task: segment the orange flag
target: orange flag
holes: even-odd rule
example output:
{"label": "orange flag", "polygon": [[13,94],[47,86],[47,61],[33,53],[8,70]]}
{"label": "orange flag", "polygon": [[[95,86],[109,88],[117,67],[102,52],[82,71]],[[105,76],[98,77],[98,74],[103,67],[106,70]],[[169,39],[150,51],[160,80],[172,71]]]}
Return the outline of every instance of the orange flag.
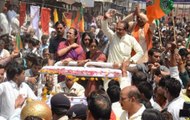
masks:
{"label": "orange flag", "polygon": [[72,13],[70,12],[66,12],[64,13],[63,14],[63,18],[62,18],[65,23],[66,23],[67,27],[69,27],[70,29],[71,25],[72,17]]}
{"label": "orange flag", "polygon": [[80,13],[79,26],[79,32],[84,32],[84,19],[83,8],[81,6]]}
{"label": "orange flag", "polygon": [[54,23],[56,23],[58,20],[58,13],[56,8],[55,7],[53,14],[54,19]]}
{"label": "orange flag", "polygon": [[147,16],[148,17],[150,24],[154,19],[158,19],[166,15],[167,14],[169,14],[173,8],[173,4],[174,0],[146,0],[146,4],[147,8],[146,6]]}
{"label": "orange flag", "polygon": [[78,30],[80,31],[78,32],[84,32],[84,21],[83,8],[81,7],[79,12],[78,10],[75,16],[73,13],[72,18],[71,27],[73,27],[77,29]]}
{"label": "orange flag", "polygon": [[21,38],[19,34],[16,34],[16,39],[15,43],[16,41],[15,51],[17,51],[17,52],[21,49],[23,49],[23,44]]}

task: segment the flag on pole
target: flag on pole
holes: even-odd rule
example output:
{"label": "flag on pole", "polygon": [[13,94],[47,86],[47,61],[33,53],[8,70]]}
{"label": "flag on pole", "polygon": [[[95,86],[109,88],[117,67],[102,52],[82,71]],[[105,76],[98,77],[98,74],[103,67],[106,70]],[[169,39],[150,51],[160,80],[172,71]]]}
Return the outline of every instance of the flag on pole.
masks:
{"label": "flag on pole", "polygon": [[84,16],[83,12],[84,14],[83,9],[81,6],[80,10],[80,14],[79,23],[79,32],[84,32]]}
{"label": "flag on pole", "polygon": [[58,13],[56,8],[55,8],[53,13],[54,19],[54,23],[58,22]]}
{"label": "flag on pole", "polygon": [[80,15],[79,11],[76,11],[72,13],[71,26],[72,27],[76,28],[77,30],[78,28],[78,20]]}
{"label": "flag on pole", "polygon": [[80,31],[78,32],[84,32],[84,21],[83,8],[81,7],[79,11],[77,11],[76,15],[74,14],[73,13],[72,18],[71,27],[77,28],[76,29]]}
{"label": "flag on pole", "polygon": [[68,28],[72,27],[71,26],[72,17],[72,13],[70,12],[63,12],[65,13],[61,13],[63,14],[63,18],[62,19],[65,23]]}
{"label": "flag on pole", "polygon": [[148,17],[150,24],[154,19],[158,19],[166,15],[167,14],[169,14],[173,8],[174,0],[146,0],[146,4],[147,8],[146,6],[147,16]]}
{"label": "flag on pole", "polygon": [[50,9],[48,8],[42,8],[41,11],[41,18],[42,32],[48,34],[49,34],[49,29],[50,15]]}
{"label": "flag on pole", "polygon": [[16,43],[15,50],[18,51],[21,49],[23,49],[23,46],[21,38],[19,34],[16,34]]}
{"label": "flag on pole", "polygon": [[20,26],[22,26],[25,20],[26,14],[26,3],[22,2],[20,4],[20,13],[19,18]]}

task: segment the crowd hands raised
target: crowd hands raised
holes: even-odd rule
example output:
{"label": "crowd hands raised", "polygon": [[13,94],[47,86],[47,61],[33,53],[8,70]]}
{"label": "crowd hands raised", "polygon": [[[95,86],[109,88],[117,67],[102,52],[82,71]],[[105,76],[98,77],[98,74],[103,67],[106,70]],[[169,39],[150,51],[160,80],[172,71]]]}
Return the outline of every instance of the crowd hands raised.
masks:
{"label": "crowd hands raised", "polygon": [[[140,7],[138,5],[134,12],[122,18],[117,10],[109,9],[104,16],[97,16],[95,20],[84,33],[79,33],[76,28],[68,28],[64,22],[59,21],[55,24],[54,29],[49,36],[44,33],[39,40],[35,35],[35,30],[31,28],[21,36],[24,48],[19,51],[15,49],[15,39],[11,39],[13,50],[5,48],[6,39],[1,36],[0,53],[0,119],[20,120],[21,118],[27,120],[65,120],[69,119],[92,120],[156,120],[182,120],[190,116],[186,116],[181,113],[186,102],[190,102],[190,53],[188,37],[190,37],[190,23],[184,18],[183,20],[175,17],[174,21],[176,26],[172,25],[170,18],[168,22],[162,21],[158,28],[154,21],[149,24],[148,19],[144,13],[140,11]],[[40,74],[39,71],[43,66],[82,66],[91,61],[105,63],[109,63],[109,68],[122,70],[122,75],[119,80],[107,79],[100,79],[92,81],[90,77],[86,77],[84,81],[80,80],[75,82],[76,76],[71,76],[44,74]],[[84,98],[86,98],[87,104],[77,104],[73,105],[69,98],[70,96]],[[43,106],[39,109],[39,103],[34,102],[40,100],[47,103],[40,103]],[[31,107],[35,110],[32,112],[28,112]],[[94,66],[88,65],[89,69]],[[16,37],[12,33],[13,38]],[[35,104],[30,105],[30,102]]]}

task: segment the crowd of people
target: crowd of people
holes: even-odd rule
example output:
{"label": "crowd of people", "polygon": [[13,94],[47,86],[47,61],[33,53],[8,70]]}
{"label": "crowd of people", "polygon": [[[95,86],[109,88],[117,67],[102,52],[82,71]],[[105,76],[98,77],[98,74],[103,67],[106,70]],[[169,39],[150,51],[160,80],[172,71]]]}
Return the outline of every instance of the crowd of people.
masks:
{"label": "crowd of people", "polygon": [[[150,23],[146,15],[141,11],[138,5],[133,13],[118,19],[114,22],[113,20],[117,14],[116,10],[110,9],[102,16],[98,16],[84,33],[79,33],[77,29],[72,27],[68,28],[64,21],[60,21],[56,22],[50,34],[42,34],[40,38],[35,36],[37,31],[30,26],[24,31],[16,24],[17,18],[16,12],[12,9],[3,8],[3,13],[0,13],[0,17],[10,24],[7,26],[1,22],[0,27],[1,31],[0,42],[0,120],[93,120],[184,120],[190,118],[190,109],[189,105],[190,97],[190,23],[186,18],[180,19],[176,16],[173,21],[168,19],[167,23],[163,18],[158,26],[154,21]],[[66,66],[73,62],[77,63],[74,65],[83,67],[89,61],[105,63],[112,63],[111,69],[120,69],[123,75],[117,80],[110,78],[105,79],[97,78],[93,81],[91,77],[82,76],[81,79],[76,81],[77,76],[69,75],[41,74],[39,71],[45,66]],[[23,49],[18,50],[15,37],[19,32],[23,45]],[[85,98],[86,103],[79,102],[74,104],[69,98],[72,97]],[[11,20],[7,19],[8,13],[12,13]],[[43,103],[36,102],[40,100],[45,102]],[[88,66],[92,68],[97,66]],[[3,34],[4,32],[9,34]]]}

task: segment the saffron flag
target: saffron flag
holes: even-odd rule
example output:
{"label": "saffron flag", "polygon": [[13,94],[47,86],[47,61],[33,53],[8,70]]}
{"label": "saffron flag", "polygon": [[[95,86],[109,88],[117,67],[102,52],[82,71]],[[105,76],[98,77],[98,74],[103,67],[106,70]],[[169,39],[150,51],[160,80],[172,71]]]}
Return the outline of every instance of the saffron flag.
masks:
{"label": "saffron flag", "polygon": [[49,34],[49,29],[50,15],[50,9],[48,8],[42,8],[41,11],[41,18],[42,32],[48,34]]}
{"label": "saffron flag", "polygon": [[83,9],[81,6],[80,12],[79,25],[79,32],[84,32],[84,15],[83,12],[84,14]]}
{"label": "saffron flag", "polygon": [[150,24],[154,19],[158,19],[166,15],[167,14],[169,14],[173,8],[173,6],[174,0],[146,0],[146,4],[147,8],[146,6],[147,16],[148,17]]}
{"label": "saffron flag", "polygon": [[71,27],[77,28],[76,29],[80,31],[78,32],[84,32],[84,20],[83,9],[81,6],[80,11],[77,11],[76,15],[74,14],[73,13],[72,18]]}
{"label": "saffron flag", "polygon": [[54,17],[54,23],[58,22],[58,14],[57,9],[54,9],[53,15]]}
{"label": "saffron flag", "polygon": [[72,13],[70,12],[67,12],[63,13],[63,18],[62,18],[64,22],[65,22],[67,27],[70,28],[71,26],[72,17]]}
{"label": "saffron flag", "polygon": [[15,51],[20,51],[18,50],[23,49],[23,46],[21,38],[19,34],[16,34],[16,39],[15,43],[16,41]]}
{"label": "saffron flag", "polygon": [[20,26],[22,26],[24,24],[26,15],[26,3],[21,2],[20,5],[20,13],[19,18]]}

